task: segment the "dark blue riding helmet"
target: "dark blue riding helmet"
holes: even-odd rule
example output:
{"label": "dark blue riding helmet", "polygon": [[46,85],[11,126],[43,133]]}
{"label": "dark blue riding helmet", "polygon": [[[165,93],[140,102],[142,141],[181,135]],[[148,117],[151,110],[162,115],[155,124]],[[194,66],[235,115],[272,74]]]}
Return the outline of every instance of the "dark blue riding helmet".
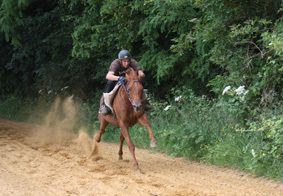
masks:
{"label": "dark blue riding helmet", "polygon": [[118,54],[118,59],[122,60],[123,59],[130,59],[131,57],[131,55],[129,51],[127,50],[121,50]]}

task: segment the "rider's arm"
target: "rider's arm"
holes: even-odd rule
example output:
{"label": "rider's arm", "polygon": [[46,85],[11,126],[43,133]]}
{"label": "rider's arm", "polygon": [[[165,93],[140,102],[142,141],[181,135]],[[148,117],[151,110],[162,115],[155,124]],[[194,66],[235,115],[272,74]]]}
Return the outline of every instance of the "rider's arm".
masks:
{"label": "rider's arm", "polygon": [[108,71],[107,76],[106,74],[106,79],[109,80],[114,81],[118,81],[119,77],[120,76],[115,76],[113,71]]}

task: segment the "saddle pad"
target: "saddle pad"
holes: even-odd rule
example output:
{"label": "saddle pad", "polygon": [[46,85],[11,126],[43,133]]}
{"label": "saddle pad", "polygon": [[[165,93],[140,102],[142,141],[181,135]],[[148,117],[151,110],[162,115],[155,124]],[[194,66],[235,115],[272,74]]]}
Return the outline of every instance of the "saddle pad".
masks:
{"label": "saddle pad", "polygon": [[104,101],[105,105],[110,108],[112,113],[114,114],[113,110],[112,105],[113,100],[117,92],[117,91],[121,85],[122,84],[119,84],[117,83],[112,91],[108,93],[103,93]]}

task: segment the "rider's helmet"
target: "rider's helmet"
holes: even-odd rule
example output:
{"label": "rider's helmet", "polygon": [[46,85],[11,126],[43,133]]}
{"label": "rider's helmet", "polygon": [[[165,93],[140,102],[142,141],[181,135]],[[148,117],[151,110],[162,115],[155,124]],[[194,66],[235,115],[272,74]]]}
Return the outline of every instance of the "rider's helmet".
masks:
{"label": "rider's helmet", "polygon": [[131,57],[131,55],[128,50],[121,50],[118,54],[118,59],[122,60],[123,59],[130,59]]}

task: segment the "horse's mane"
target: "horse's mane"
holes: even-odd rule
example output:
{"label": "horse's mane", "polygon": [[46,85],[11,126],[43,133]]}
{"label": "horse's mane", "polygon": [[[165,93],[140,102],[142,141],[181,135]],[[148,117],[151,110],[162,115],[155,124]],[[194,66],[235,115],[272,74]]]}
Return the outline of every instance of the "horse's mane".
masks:
{"label": "horse's mane", "polygon": [[126,70],[125,75],[125,77],[127,81],[135,80],[139,80],[138,71],[134,70],[134,69],[130,67]]}

